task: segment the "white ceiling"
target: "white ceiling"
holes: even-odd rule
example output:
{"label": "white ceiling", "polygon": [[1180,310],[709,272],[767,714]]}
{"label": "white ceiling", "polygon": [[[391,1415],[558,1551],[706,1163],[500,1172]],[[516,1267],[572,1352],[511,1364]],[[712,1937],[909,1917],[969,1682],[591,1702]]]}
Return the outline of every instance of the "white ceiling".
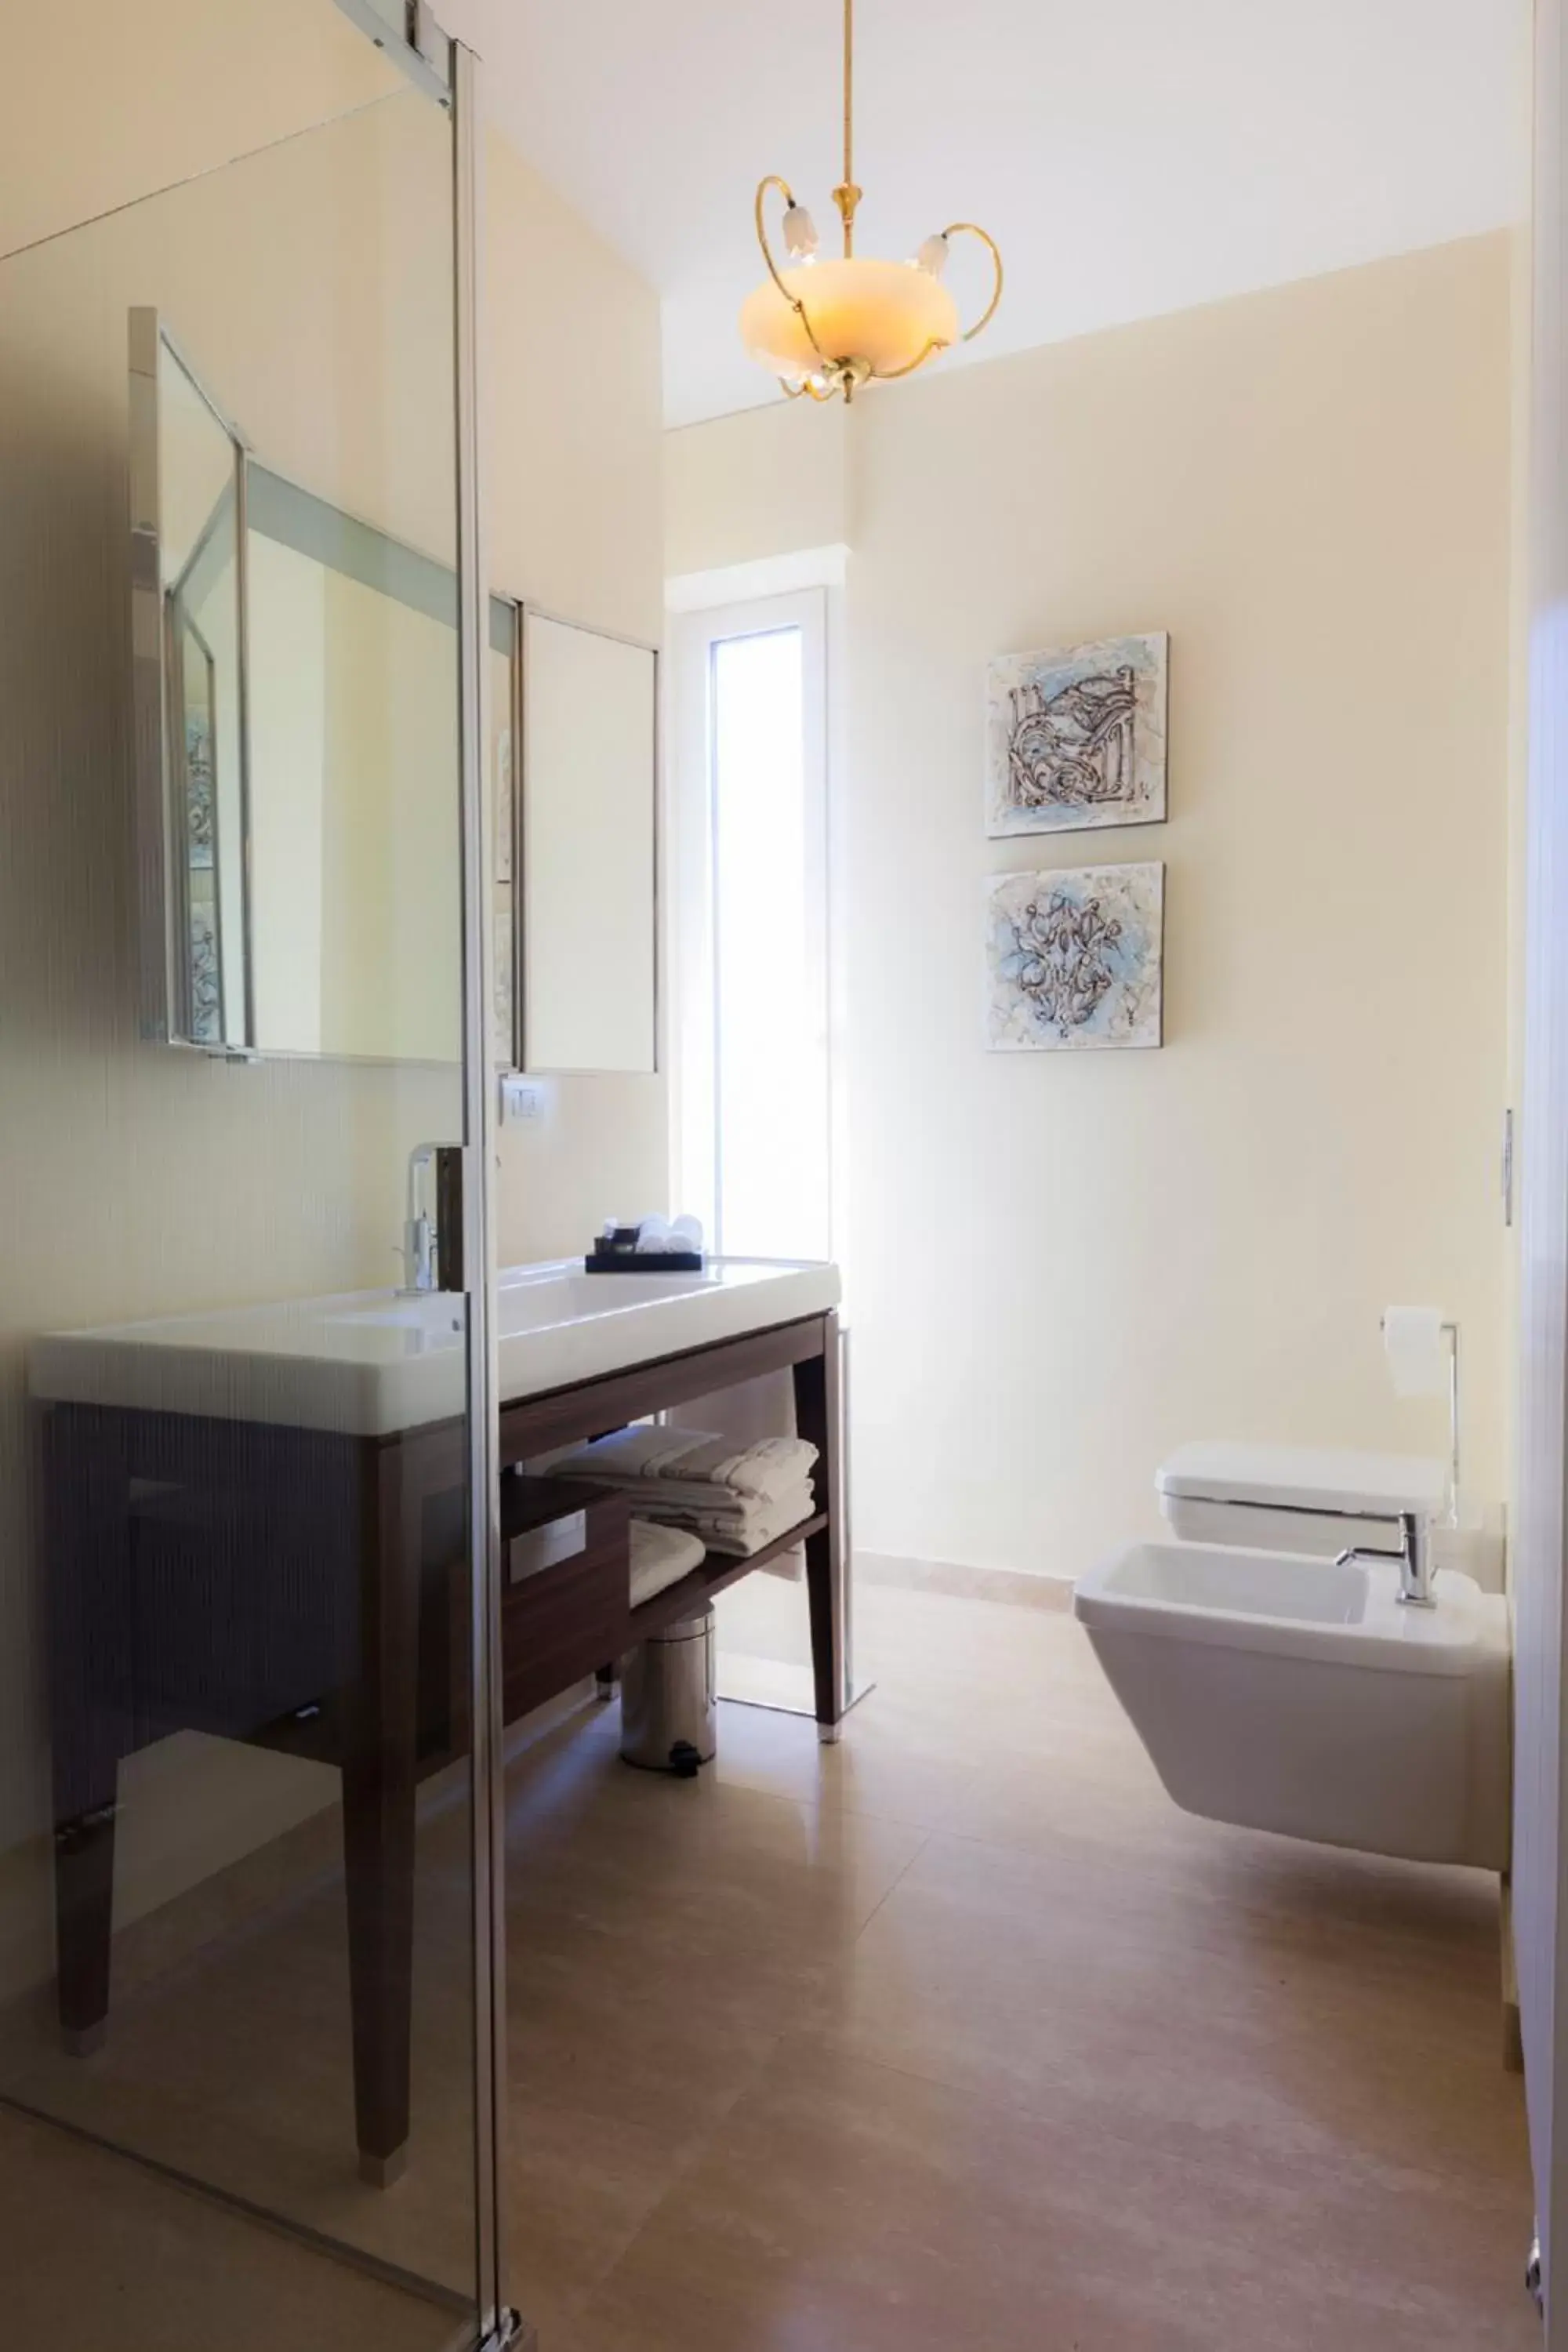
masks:
{"label": "white ceiling", "polygon": [[[856,173],[865,191],[859,249],[901,256],[949,218],[980,220],[1002,243],[1009,274],[1003,310],[973,355],[976,359],[1498,226],[1522,215],[1527,184],[1529,0],[858,0]],[[447,0],[437,13],[486,54],[492,108],[527,156],[659,289],[664,304],[668,421],[684,424],[779,396],[740,352],[734,313],[761,270],[750,224],[752,190],[764,171],[784,173],[826,231],[837,164],[839,0]],[[977,247],[951,277],[962,306],[983,299],[984,260]]]}

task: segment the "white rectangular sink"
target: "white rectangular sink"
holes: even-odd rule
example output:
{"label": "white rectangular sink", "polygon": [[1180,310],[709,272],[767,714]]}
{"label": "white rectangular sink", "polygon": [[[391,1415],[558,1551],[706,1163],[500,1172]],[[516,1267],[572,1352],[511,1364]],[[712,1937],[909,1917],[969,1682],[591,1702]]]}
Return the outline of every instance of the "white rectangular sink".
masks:
{"label": "white rectangular sink", "polygon": [[[382,1290],[41,1336],[29,1350],[29,1388],[39,1399],[245,1420],[378,1437],[460,1414],[466,1399],[466,1301],[451,1293],[409,1297]],[[632,1366],[830,1310],[842,1295],[838,1271],[832,1264],[718,1258],[699,1274],[587,1275],[580,1258],[504,1270],[497,1298],[501,1402],[569,1387]]]}

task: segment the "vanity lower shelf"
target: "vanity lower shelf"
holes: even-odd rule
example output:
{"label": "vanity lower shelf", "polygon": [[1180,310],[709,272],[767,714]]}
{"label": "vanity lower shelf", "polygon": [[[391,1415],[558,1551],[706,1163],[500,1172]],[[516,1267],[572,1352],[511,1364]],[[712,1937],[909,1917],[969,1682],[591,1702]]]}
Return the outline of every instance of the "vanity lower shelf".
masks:
{"label": "vanity lower shelf", "polygon": [[824,1531],[828,1524],[826,1514],[817,1514],[798,1524],[753,1553],[742,1557],[710,1550],[700,1567],[627,1615],[631,1646],[685,1617],[700,1612],[720,1592]]}
{"label": "vanity lower shelf", "polygon": [[[510,1722],[668,1626],[704,1610],[718,1593],[826,1530],[826,1514],[816,1513],[751,1554],[742,1556],[710,1549],[699,1566],[634,1610],[630,1604],[629,1524],[635,1499],[629,1493],[547,1477],[514,1475],[504,1481],[500,1528],[507,1566],[500,1606],[504,1719]],[[519,1538],[570,1529],[570,1549],[520,1575],[511,1571]]]}

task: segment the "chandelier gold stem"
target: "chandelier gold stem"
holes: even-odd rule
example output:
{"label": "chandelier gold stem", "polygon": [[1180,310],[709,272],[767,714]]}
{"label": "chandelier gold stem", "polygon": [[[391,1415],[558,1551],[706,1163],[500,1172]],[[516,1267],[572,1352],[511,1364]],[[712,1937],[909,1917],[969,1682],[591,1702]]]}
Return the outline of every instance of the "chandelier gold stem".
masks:
{"label": "chandelier gold stem", "polygon": [[853,182],[853,0],[845,0],[843,15],[843,182],[847,184]]}
{"label": "chandelier gold stem", "polygon": [[839,212],[843,226],[843,250],[846,258],[853,257],[855,215],[863,192],[855,183],[853,170],[853,0],[845,0],[843,14],[843,172],[841,183],[833,192],[833,200]]}

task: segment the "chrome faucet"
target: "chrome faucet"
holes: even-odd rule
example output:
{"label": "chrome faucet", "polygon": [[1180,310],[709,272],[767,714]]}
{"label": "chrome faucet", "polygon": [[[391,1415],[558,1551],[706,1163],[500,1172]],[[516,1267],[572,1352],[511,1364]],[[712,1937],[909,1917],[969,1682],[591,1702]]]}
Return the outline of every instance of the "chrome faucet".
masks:
{"label": "chrome faucet", "polygon": [[1370,1510],[1332,1514],[1398,1527],[1401,1539],[1398,1549],[1351,1545],[1337,1556],[1336,1566],[1360,1560],[1394,1560],[1400,1564],[1400,1603],[1426,1609],[1436,1606],[1433,1590],[1434,1574],[1430,1558],[1430,1527],[1425,1516],[1409,1510],[1385,1514]]}
{"label": "chrome faucet", "polygon": [[407,1176],[407,1200],[404,1245],[405,1276],[404,1295],[417,1296],[433,1292],[437,1286],[437,1228],[425,1203],[424,1174],[434,1164],[438,1147],[431,1142],[417,1145],[409,1155]]}

